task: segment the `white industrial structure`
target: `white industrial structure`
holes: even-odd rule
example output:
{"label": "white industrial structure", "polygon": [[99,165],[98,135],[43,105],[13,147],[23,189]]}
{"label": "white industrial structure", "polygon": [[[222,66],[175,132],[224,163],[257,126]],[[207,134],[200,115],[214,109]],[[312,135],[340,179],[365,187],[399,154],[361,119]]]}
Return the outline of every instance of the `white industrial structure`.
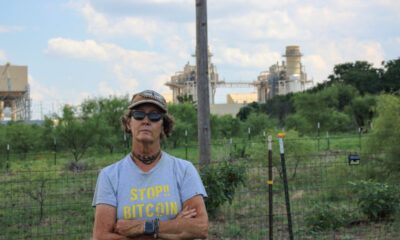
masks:
{"label": "white industrial structure", "polygon": [[7,118],[13,120],[31,120],[31,110],[30,91],[28,81],[27,66],[17,66],[11,65],[9,62],[3,66],[0,66],[0,121],[4,120]]}
{"label": "white industrial structure", "polygon": [[[245,87],[255,87],[257,90],[257,98],[258,102],[264,102],[276,95],[284,95],[291,92],[296,92],[303,91],[313,85],[313,81],[307,79],[307,75],[301,62],[301,55],[299,46],[287,46],[285,55],[283,55],[286,59],[286,65],[283,60],[281,65],[278,63],[273,65],[266,71],[261,72],[256,81],[250,82],[230,82],[220,81],[215,65],[211,61],[212,54],[209,52],[208,56],[209,70],[209,75],[210,103],[215,104],[214,100],[217,87],[226,87],[230,88]],[[176,73],[175,75],[171,76],[171,81],[166,83],[172,91],[173,99],[173,103],[178,103],[177,96],[192,95],[194,101],[197,101],[196,74],[196,67],[187,63],[182,71]]]}
{"label": "white industrial structure", "polygon": [[[171,88],[173,97],[172,96],[173,103],[178,103],[177,97],[180,96],[190,95],[194,98],[192,99],[197,102],[197,91],[196,66],[190,65],[189,62],[184,66],[184,71],[175,72],[177,73],[171,77],[171,81],[165,84]],[[208,62],[209,84],[209,89],[210,103],[214,105],[215,94],[216,90],[216,86],[220,83],[218,74],[216,70],[216,66],[211,62],[211,58],[213,55],[208,50]],[[196,58],[196,54],[191,56]]]}
{"label": "white industrial structure", "polygon": [[301,55],[299,46],[286,46],[286,54],[282,56],[286,57],[286,65],[283,60],[281,66],[278,62],[270,67],[269,70],[261,72],[257,80],[258,99],[260,102],[264,102],[264,99],[269,99],[276,95],[284,95],[293,92],[297,92],[305,90],[313,85],[313,80],[308,80],[304,67],[301,63]]}

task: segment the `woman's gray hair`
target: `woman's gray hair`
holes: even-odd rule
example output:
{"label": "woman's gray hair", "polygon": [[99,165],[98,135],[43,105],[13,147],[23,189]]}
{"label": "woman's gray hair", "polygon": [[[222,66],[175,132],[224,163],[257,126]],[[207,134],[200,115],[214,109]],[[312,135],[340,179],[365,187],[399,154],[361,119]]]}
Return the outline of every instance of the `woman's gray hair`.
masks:
{"label": "woman's gray hair", "polygon": [[[163,118],[163,127],[162,132],[160,138],[163,139],[170,137],[172,133],[174,125],[174,120],[172,116],[169,116],[166,112],[165,114],[161,114],[163,115],[162,120]],[[127,125],[129,120],[131,116],[131,113],[133,109],[127,109],[124,114],[121,118],[121,122],[122,128],[125,133],[128,137],[132,137],[132,133],[130,129],[129,129]]]}

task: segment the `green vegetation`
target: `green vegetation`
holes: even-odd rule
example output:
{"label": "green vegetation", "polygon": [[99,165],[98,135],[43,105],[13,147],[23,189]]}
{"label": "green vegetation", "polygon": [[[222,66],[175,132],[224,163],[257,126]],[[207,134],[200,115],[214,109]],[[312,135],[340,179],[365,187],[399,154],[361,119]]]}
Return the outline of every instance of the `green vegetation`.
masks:
{"label": "green vegetation", "polygon": [[[287,240],[285,199],[277,134],[282,131],[286,133],[284,140],[290,196],[295,235],[298,239],[396,239],[400,233],[399,193],[400,165],[398,160],[400,156],[400,100],[399,93],[400,59],[385,62],[383,69],[378,69],[365,62],[338,64],[326,82],[304,92],[275,97],[263,104],[251,103],[241,109],[236,118],[229,115],[221,116],[211,115],[212,156],[211,167],[201,172],[210,200],[206,202],[210,217],[210,238],[221,239],[235,238],[248,239],[268,239],[268,157],[266,136],[273,136],[272,146],[274,221],[274,238]],[[0,211],[0,239],[44,239],[67,238],[86,239],[90,237],[93,220],[93,211],[90,206],[99,169],[123,158],[130,150],[129,140],[124,138],[119,119],[130,102],[126,96],[103,98],[87,99],[79,109],[65,105],[62,116],[51,116],[41,126],[15,122],[0,125]],[[175,118],[175,130],[171,138],[162,142],[162,149],[175,156],[186,159],[197,165],[197,110],[190,95],[180,98],[181,104],[169,105],[169,113]],[[361,156],[360,165],[348,165],[348,152],[357,153]]]}
{"label": "green vegetation", "polygon": [[370,180],[366,181],[362,181],[355,183],[351,183],[358,194],[358,204],[360,211],[366,215],[370,220],[375,221],[379,221],[386,220],[396,214],[399,209],[400,199],[400,192],[398,188],[394,188],[388,184],[375,182]]}
{"label": "green vegetation", "polygon": [[307,212],[305,216],[305,221],[310,231],[317,232],[325,231],[330,230],[336,230],[347,225],[351,221],[351,217],[345,209],[336,207],[329,203],[325,203],[323,204],[315,204],[317,205],[310,210],[312,211]]}
{"label": "green vegetation", "polygon": [[245,173],[243,170],[244,166],[240,164],[235,165],[226,161],[225,161],[208,168],[207,168],[201,172],[201,177],[205,187],[206,191],[209,196],[206,202],[207,211],[211,217],[215,217],[218,212],[219,207],[226,202],[232,203],[235,193],[237,187],[241,184],[245,184]]}

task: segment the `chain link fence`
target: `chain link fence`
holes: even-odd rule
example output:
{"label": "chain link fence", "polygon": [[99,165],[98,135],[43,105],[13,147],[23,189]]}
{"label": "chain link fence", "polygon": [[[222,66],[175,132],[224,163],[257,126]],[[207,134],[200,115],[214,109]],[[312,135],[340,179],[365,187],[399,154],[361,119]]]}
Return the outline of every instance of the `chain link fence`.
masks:
{"label": "chain link fence", "polygon": [[[101,168],[122,158],[127,153],[117,153],[100,156],[92,152],[88,152],[85,166],[70,168],[71,162],[62,159],[69,159],[66,153],[58,153],[56,163],[54,157],[54,152],[29,155],[23,159],[19,154],[8,156],[8,168],[6,168],[6,156],[2,155],[0,161],[2,168],[0,172],[0,239],[91,239],[95,210],[90,206],[98,174]],[[385,172],[380,168],[381,163],[376,154],[357,154],[360,158],[357,164],[349,164],[349,156],[355,151],[328,151],[327,146],[320,143],[320,148],[325,147],[325,152],[303,156],[286,156],[289,197],[291,208],[292,227],[294,239],[400,239],[400,215],[394,211],[389,214],[373,218],[360,208],[360,196],[363,192],[359,183],[381,176]],[[264,141],[232,143],[228,140],[213,146],[213,155],[221,159],[230,160],[232,164],[243,163],[247,178],[246,184],[239,187],[231,204],[227,203],[221,207],[215,217],[210,219],[209,228],[209,239],[272,239],[289,239],[288,219],[280,159],[275,159],[272,169],[273,183],[268,182],[268,159]],[[195,161],[197,150],[194,145],[178,149],[165,150],[173,155]],[[258,158],[250,157],[242,151],[252,151],[250,144],[257,144],[265,149],[264,154]],[[400,188],[399,182],[387,181],[384,186],[398,192]],[[41,164],[36,171],[28,166]],[[269,208],[273,205],[273,215],[269,216]],[[272,192],[267,191],[272,184]],[[384,208],[391,205],[380,204]],[[272,195],[272,203],[269,200]]]}

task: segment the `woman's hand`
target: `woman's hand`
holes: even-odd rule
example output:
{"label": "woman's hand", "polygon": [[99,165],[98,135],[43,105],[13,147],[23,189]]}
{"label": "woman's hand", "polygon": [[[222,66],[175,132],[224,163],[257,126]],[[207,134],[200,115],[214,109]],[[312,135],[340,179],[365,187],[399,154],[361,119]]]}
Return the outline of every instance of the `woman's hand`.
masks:
{"label": "woman's hand", "polygon": [[133,237],[141,235],[144,233],[144,226],[145,220],[127,220],[121,219],[117,221],[117,222],[114,226],[114,232],[127,237]]}

